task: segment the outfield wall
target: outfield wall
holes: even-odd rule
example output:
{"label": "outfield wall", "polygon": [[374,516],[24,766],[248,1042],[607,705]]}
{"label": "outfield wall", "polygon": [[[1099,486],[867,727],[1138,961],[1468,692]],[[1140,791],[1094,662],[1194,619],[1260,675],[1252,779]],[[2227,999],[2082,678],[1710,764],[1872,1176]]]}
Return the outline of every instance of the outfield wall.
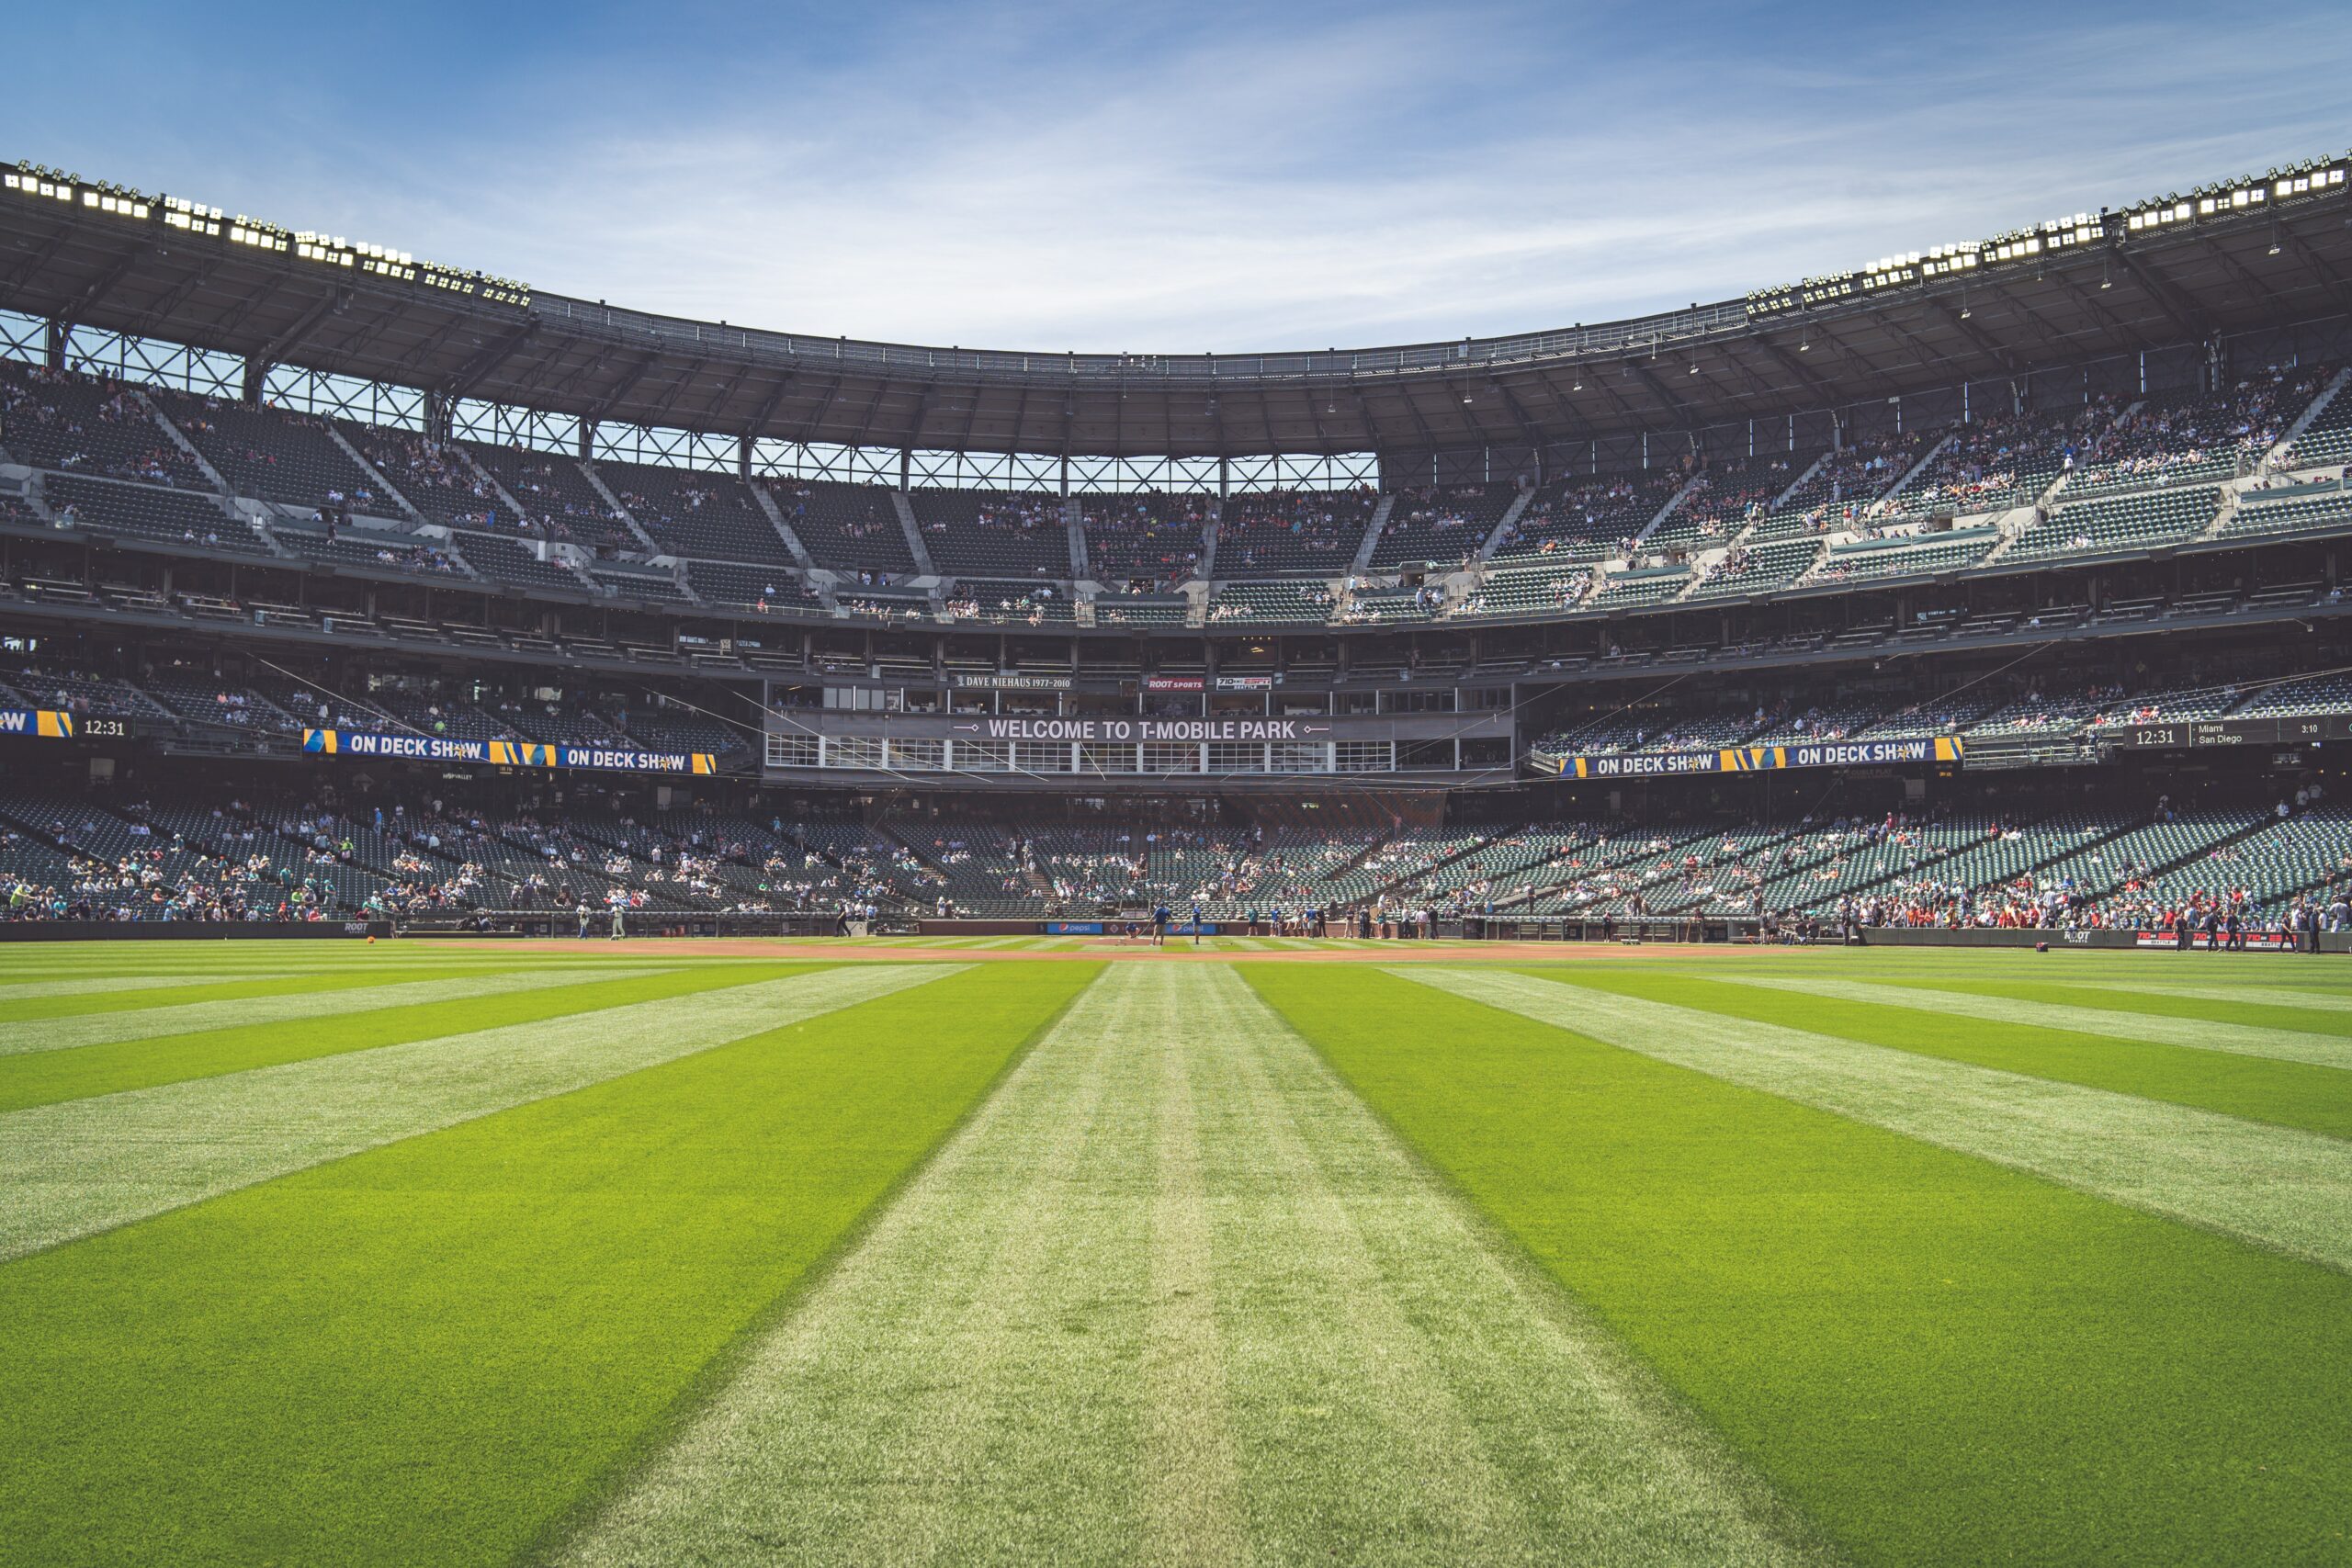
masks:
{"label": "outfield wall", "polygon": [[[2169,951],[2177,948],[2175,938],[2165,932],[2114,930],[2075,931],[2018,929],[1951,930],[1928,928],[1861,928],[1858,932],[1860,945],[2030,949],[2046,942],[2051,948]],[[2245,952],[2295,952],[2293,942],[2273,932],[2247,932]],[[2352,953],[2352,932],[2322,933],[2321,948],[2324,953]],[[2195,949],[2209,950],[2212,944],[2201,931],[2193,938]]]}
{"label": "outfield wall", "polygon": [[12,920],[0,923],[0,942],[121,941],[126,940],[223,940],[281,939],[311,940],[392,936],[392,923],[379,920],[264,921],[122,921]]}

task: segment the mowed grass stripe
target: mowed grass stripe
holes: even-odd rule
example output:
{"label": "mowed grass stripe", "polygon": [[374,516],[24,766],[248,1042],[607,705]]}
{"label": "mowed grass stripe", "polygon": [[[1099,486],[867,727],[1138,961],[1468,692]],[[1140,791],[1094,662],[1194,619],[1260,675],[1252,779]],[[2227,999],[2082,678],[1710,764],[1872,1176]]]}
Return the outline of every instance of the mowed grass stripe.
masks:
{"label": "mowed grass stripe", "polygon": [[[1849,1000],[1939,1010],[1951,1015],[1998,1023],[2039,1023],[2079,1032],[2301,1063],[2335,1069],[2352,1068],[2352,1039],[2266,1023],[2185,1018],[2153,1012],[2080,1006],[2053,999],[2022,999],[1930,982],[1878,983],[1838,978],[1739,976],[1740,983]],[[2278,1017],[2333,1025],[2336,1021],[2311,1010],[2250,1006],[2237,1011],[2245,1017]],[[2124,994],[2065,987],[2066,995],[2122,998]]]}
{"label": "mowed grass stripe", "polygon": [[[2313,985],[2306,986],[2281,981],[2271,975],[2249,976],[2244,987],[2210,987],[2184,985],[2159,979],[2137,980],[2128,983],[2128,989],[2159,995],[2183,997],[2237,1005],[2251,1001],[2269,1006],[2352,1013],[2352,996]],[[2124,987],[2127,983],[2118,981],[2116,987]]]}
{"label": "mowed grass stripe", "polygon": [[205,1003],[334,991],[341,989],[438,978],[447,972],[442,966],[413,964],[386,965],[381,972],[364,970],[330,974],[283,974],[198,983],[174,994],[134,987],[119,993],[107,991],[60,994],[11,1008],[6,1025],[0,1025],[0,1051],[25,1048],[16,1043],[22,1025],[78,1016],[192,1006]]}
{"label": "mowed grass stripe", "polygon": [[452,976],[438,970],[416,971],[388,982],[379,976],[354,976],[351,982],[228,999],[85,1012],[78,1016],[32,1021],[19,1019],[13,1010],[0,1028],[0,1057],[107,1043],[365,1012],[380,1008],[492,995],[571,984],[579,971],[510,967],[496,971]]}
{"label": "mowed grass stripe", "polygon": [[[35,998],[105,994],[109,995],[219,983],[218,971],[172,975],[121,975],[96,977],[0,981],[0,1006],[14,1010],[19,1003]],[[270,977],[289,973],[279,969],[254,978]]]}
{"label": "mowed grass stripe", "polygon": [[1815,1537],[1599,1323],[1541,1278],[1367,1109],[1301,1036],[1230,967],[1184,971],[1208,996],[1192,1008],[1205,1036],[1232,1047],[1192,1054],[1220,1288],[1216,1292],[1256,1556],[1289,1562],[1375,1561],[1725,1564],[1822,1561]]}
{"label": "mowed grass stripe", "polygon": [[1888,982],[1896,987],[2033,1005],[2141,1017],[2149,1028],[2179,1031],[2200,1025],[2225,1038],[2244,1038],[2267,1031],[2352,1037],[2352,1017],[2290,1005],[2276,1005],[2259,989],[2258,971],[2249,964],[2290,963],[2289,955],[2211,955],[2194,953],[2174,955],[2185,964],[2204,956],[2249,979],[2247,992],[2238,999],[2219,1001],[2138,987],[2127,977],[2114,983],[2080,985],[1978,977],[1960,973],[1931,978],[1896,978]]}
{"label": "mowed grass stripe", "polygon": [[799,1280],[966,1111],[1057,1005],[1057,982],[972,972],[823,1017],[770,1028],[695,1055],[328,1166],[0,1269],[0,1316],[10,1325],[10,1354],[0,1361],[0,1495],[10,1499],[0,1562],[33,1563],[506,1563],[626,1459],[732,1338]]}
{"label": "mowed grass stripe", "polygon": [[[1142,1528],[1138,1534],[1166,1561],[1191,1563],[1242,1562],[1250,1556],[1242,1505],[1243,1487],[1219,1314],[1212,1204],[1193,1052],[1171,1039],[1157,1053],[1155,1174],[1150,1196],[1148,1298],[1149,1304],[1140,1357],[1144,1434],[1138,1446],[1152,1461],[1140,1466]],[[1179,988],[1198,988],[1170,975],[1158,984],[1125,976],[1112,984],[1146,1005]],[[1188,1030],[1212,1021],[1198,1018],[1167,1021]]]}
{"label": "mowed grass stripe", "polygon": [[567,961],[608,962],[627,955],[606,941],[538,940],[488,945],[457,945],[433,939],[395,940],[379,944],[351,941],[208,940],[201,937],[175,940],[116,940],[70,951],[61,944],[16,942],[0,946],[0,977],[49,974],[321,971],[427,962],[445,964],[480,964]]}
{"label": "mowed grass stripe", "polygon": [[2346,1550],[2339,1483],[2352,1455],[2335,1379],[2313,1371],[2352,1364],[2352,1279],[2005,1168],[1374,970],[1263,965],[1243,972],[1374,1108],[1632,1345],[1798,1505],[1863,1561],[2185,1563],[2339,1560]]}
{"label": "mowed grass stripe", "polygon": [[767,1562],[1749,1562],[1796,1559],[1792,1540],[1759,1523],[1761,1502],[1703,1433],[1548,1286],[1498,1258],[1488,1235],[1225,966],[1113,964],[798,1309],[758,1341],[737,1377],[556,1558],[574,1565]]}
{"label": "mowed grass stripe", "polygon": [[1075,977],[1090,984],[975,1115],[792,1313],[747,1346],[742,1362],[697,1415],[554,1554],[555,1562],[639,1564],[740,1562],[1095,1561],[1134,1551],[1139,1520],[1131,1470],[1139,1427],[1136,1379],[1148,1232],[1136,1211],[1149,1185],[1149,1101],[1120,1089],[1145,1059],[1116,1026],[1125,970],[1090,965],[981,965],[990,975]]}
{"label": "mowed grass stripe", "polygon": [[689,996],[799,972],[807,965],[709,966],[628,973],[616,977],[610,970],[549,974],[543,985],[367,1011],[0,1056],[0,1112],[406,1043],[588,1013],[630,1003]]}
{"label": "mowed grass stripe", "polygon": [[2338,1269],[2352,1269],[2352,1142],[2173,1104],[1647,1000],[1600,988],[1572,974],[1453,970],[1432,966],[1399,972],[1420,983],[1735,1083],[2074,1187],[2100,1198],[2215,1230]]}
{"label": "mowed grass stripe", "polygon": [[0,1114],[0,1259],[18,1257],[397,1139],[411,1137],[653,1066],[945,976],[944,966],[864,965],[803,973],[701,996],[686,1006],[664,998],[551,1023],[532,1022]]}
{"label": "mowed grass stripe", "polygon": [[1860,1001],[1808,982],[1802,990],[1703,974],[1579,970],[1572,977],[1580,986],[1741,1019],[2257,1120],[2342,1137],[2352,1136],[2352,1073],[2296,1062],[2068,1030],[2065,1010],[2034,1010],[2030,1018],[1995,1021],[1978,1013],[1940,1011],[1922,994],[1887,987]]}

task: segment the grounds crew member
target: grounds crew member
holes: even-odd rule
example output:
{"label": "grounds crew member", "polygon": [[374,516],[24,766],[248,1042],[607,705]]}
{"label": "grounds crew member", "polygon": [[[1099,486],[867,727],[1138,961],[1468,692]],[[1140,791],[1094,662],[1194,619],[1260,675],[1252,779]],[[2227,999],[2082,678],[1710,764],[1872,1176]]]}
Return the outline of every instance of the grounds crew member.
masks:
{"label": "grounds crew member", "polygon": [[1170,920],[1170,911],[1163,905],[1156,905],[1152,912],[1153,945],[1157,947],[1164,946],[1165,939]]}

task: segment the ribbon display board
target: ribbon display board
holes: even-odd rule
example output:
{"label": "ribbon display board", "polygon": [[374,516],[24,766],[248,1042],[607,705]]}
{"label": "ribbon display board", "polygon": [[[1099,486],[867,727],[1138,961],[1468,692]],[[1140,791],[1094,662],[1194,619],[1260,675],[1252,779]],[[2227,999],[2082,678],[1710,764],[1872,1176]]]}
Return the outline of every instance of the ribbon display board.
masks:
{"label": "ribbon display board", "polygon": [[709,775],[718,772],[714,754],[657,752],[558,743],[465,739],[437,737],[393,735],[335,729],[305,728],[302,750],[309,754],[389,760],[471,763],[491,766],[607,771],[672,774]]}
{"label": "ribbon display board", "polygon": [[73,714],[62,710],[0,709],[0,736],[16,736],[31,738],[71,739],[75,735],[75,719]]}
{"label": "ribbon display board", "polygon": [[2178,721],[2117,727],[2103,732],[2114,744],[2130,749],[2177,750],[2181,749],[2318,744],[2352,739],[2352,713],[2275,717],[2267,716]]}
{"label": "ribbon display board", "polygon": [[1539,770],[1571,778],[1621,778],[1760,772],[1796,768],[1860,768],[1928,762],[1962,761],[1965,747],[1960,738],[1938,737],[1904,739],[1837,741],[1724,749],[1719,750],[1557,756],[1533,752],[1529,760]]}

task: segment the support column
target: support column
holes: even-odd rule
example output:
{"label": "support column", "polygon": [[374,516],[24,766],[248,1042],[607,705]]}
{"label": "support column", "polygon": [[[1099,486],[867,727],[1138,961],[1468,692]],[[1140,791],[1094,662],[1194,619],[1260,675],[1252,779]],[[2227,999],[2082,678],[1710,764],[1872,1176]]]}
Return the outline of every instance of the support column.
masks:
{"label": "support column", "polygon": [[46,367],[53,371],[62,371],[65,367],[68,330],[66,323],[60,320],[50,320],[45,324],[44,344]]}
{"label": "support column", "polygon": [[594,434],[598,422],[583,419],[578,423],[577,456],[580,461],[589,461],[593,454]]}
{"label": "support column", "polygon": [[910,491],[910,478],[911,454],[910,448],[901,448],[899,452],[899,488],[902,494]]}
{"label": "support column", "polygon": [[241,385],[241,402],[249,407],[258,407],[261,403],[269,365],[266,362],[248,357],[244,363]]}
{"label": "support column", "polygon": [[751,481],[753,442],[752,435],[744,434],[738,437],[736,456],[737,477],[747,484]]}

